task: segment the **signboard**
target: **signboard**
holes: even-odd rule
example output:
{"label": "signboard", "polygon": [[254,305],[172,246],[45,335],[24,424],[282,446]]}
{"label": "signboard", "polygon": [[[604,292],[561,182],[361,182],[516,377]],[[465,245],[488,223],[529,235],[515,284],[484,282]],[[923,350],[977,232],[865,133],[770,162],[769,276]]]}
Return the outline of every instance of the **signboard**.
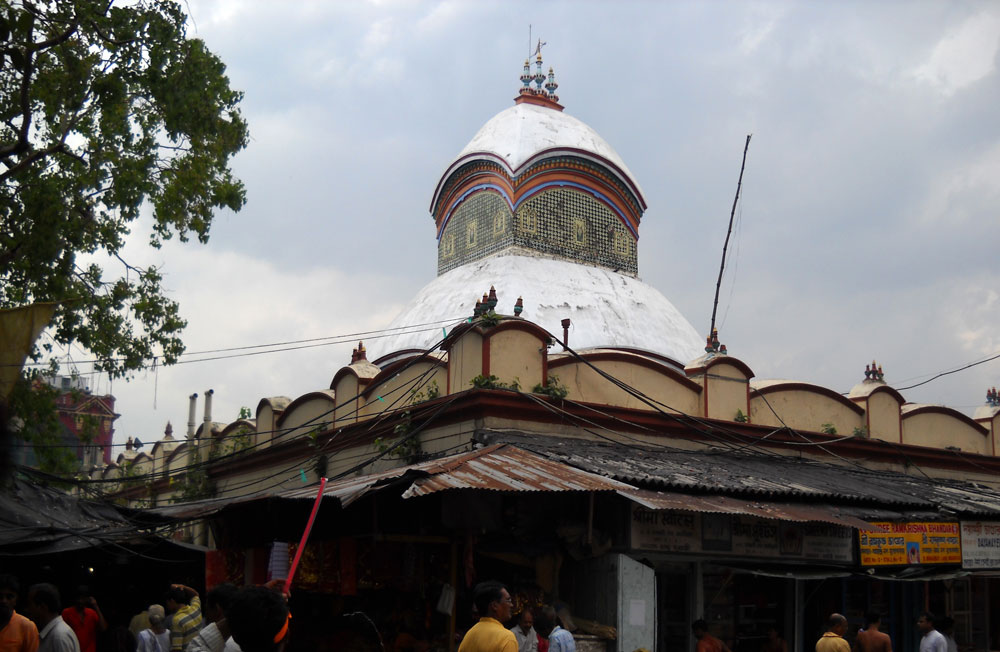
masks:
{"label": "signboard", "polygon": [[852,563],[854,559],[853,548],[853,532],[851,528],[832,524],[791,522],[725,514],[699,514],[654,510],[632,505],[631,544],[632,549],[678,553],[708,553],[745,558],[793,558],[799,560]]}
{"label": "signboard", "polygon": [[962,560],[962,548],[960,540],[959,524],[955,522],[873,522],[872,525],[881,528],[884,532],[866,531],[859,531],[859,547],[862,566],[942,564],[959,564]]}
{"label": "signboard", "polygon": [[1000,522],[961,522],[962,568],[973,569],[1000,568]]}

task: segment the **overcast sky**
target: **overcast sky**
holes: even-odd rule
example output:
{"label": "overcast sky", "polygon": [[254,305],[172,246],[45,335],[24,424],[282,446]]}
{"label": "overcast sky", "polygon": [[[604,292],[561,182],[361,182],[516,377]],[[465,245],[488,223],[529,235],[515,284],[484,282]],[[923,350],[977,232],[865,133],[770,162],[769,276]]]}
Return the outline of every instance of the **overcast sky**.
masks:
{"label": "overcast sky", "polygon": [[[247,186],[248,204],[239,214],[218,214],[208,245],[170,245],[155,253],[143,248],[148,235],[138,229],[126,256],[134,263],[163,264],[167,285],[189,323],[185,338],[190,352],[333,336],[383,328],[416,291],[436,275],[436,246],[428,202],[441,173],[485,121],[511,104],[528,46],[528,28],[545,41],[544,62],[555,69],[564,110],[588,123],[618,151],[642,186],[649,206],[639,232],[640,277],[666,294],[700,333],[708,330],[718,265],[746,134],[753,134],[719,313],[721,340],[760,377],[810,381],[844,392],[862,379],[865,364],[875,357],[898,388],[1000,352],[1000,214],[1000,4],[979,2],[787,3],[711,2],[268,2],[189,0],[192,31],[226,62],[233,87],[242,90],[252,141],[233,166]],[[215,420],[228,422],[266,396],[295,396],[328,386],[336,369],[349,362],[349,344],[174,366],[109,385],[118,400],[117,442],[130,435],[152,443],[169,420],[183,434],[189,394],[215,388]],[[1000,359],[903,392],[909,401],[946,404],[971,414],[990,386],[1000,384]],[[108,392],[109,380],[93,378],[92,388]]]}

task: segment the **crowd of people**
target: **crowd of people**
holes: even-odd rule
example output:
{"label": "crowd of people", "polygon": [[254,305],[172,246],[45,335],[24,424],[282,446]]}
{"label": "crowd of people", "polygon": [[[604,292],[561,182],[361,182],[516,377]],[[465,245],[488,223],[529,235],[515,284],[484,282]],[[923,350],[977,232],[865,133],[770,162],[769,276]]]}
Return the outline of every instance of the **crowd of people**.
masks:
{"label": "crowd of people", "polygon": [[22,587],[15,576],[0,573],[0,652],[97,652],[99,635],[103,634],[104,648],[117,652],[282,652],[286,644],[290,614],[280,583],[259,587],[238,588],[229,584],[220,584],[207,593],[203,603],[197,591],[181,584],[172,584],[164,595],[163,604],[152,604],[132,618],[129,626],[109,631],[107,620],[87,587],[78,587],[73,603],[64,608],[59,589],[50,583],[33,584],[27,589],[23,615],[16,610]]}
{"label": "crowd of people", "polygon": [[563,622],[553,606],[543,606],[536,612],[525,608],[515,618],[513,613],[513,601],[507,588],[499,582],[483,582],[474,587],[473,604],[480,617],[478,622],[465,633],[457,652],[576,652],[575,640],[570,632],[563,628]]}

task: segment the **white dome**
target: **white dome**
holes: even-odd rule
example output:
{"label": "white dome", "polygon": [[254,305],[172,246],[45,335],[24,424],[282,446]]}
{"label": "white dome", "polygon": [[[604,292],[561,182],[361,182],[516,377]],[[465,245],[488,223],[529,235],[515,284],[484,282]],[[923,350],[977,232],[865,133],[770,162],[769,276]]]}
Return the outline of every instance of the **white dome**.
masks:
{"label": "white dome", "polygon": [[594,160],[607,166],[635,193],[641,204],[645,205],[640,187],[620,156],[598,133],[577,118],[555,109],[522,102],[502,111],[489,120],[450,164],[442,176],[432,204],[432,209],[445,180],[459,167],[472,160],[486,158],[502,164],[513,177],[541,155],[550,156],[560,152]]}
{"label": "white dome", "polygon": [[[624,347],[640,349],[669,357],[683,364],[703,353],[702,338],[674,306],[656,289],[638,280],[613,271],[560,260],[522,255],[496,255],[464,265],[439,276],[425,286],[391,323],[389,329],[412,327],[454,317],[456,321],[472,315],[476,300],[493,285],[500,299],[496,311],[502,314],[513,314],[514,303],[519,296],[523,297],[524,309],[522,316],[562,339],[562,318],[571,318],[569,345],[574,349],[597,347]],[[438,326],[422,332],[411,332],[368,341],[372,359],[405,349],[425,349],[442,338],[442,329]]]}

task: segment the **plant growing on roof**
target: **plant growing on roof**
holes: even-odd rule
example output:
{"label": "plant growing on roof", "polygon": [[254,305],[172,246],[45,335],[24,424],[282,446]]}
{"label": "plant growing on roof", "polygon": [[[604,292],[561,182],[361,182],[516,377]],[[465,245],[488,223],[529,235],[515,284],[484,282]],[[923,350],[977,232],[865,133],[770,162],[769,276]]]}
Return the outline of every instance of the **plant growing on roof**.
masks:
{"label": "plant growing on roof", "polygon": [[738,409],[736,414],[734,417],[734,421],[740,423],[747,423],[749,420],[747,415],[740,409]]}
{"label": "plant growing on roof", "polygon": [[539,383],[532,388],[532,393],[545,395],[558,399],[564,399],[568,394],[569,390],[565,385],[559,382],[558,376],[550,375],[545,384]]}
{"label": "plant growing on roof", "polygon": [[821,425],[820,430],[823,434],[835,435],[837,434],[837,430],[833,423],[825,423]]}

